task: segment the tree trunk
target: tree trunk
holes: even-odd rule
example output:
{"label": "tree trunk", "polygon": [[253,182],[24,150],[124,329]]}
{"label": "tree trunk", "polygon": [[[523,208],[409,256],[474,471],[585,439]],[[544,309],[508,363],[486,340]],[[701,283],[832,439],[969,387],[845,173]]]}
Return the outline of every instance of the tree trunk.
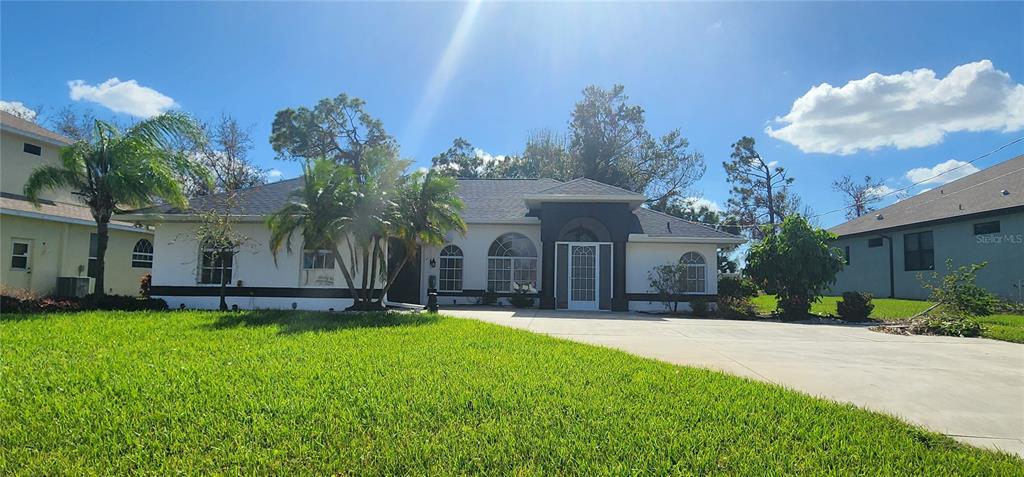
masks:
{"label": "tree trunk", "polygon": [[341,259],[341,254],[336,244],[332,243],[330,245],[335,254],[335,263],[340,266],[343,276],[348,287],[353,300],[353,305],[347,309],[351,310],[359,310],[358,301],[358,291],[355,285],[352,275],[345,264]]}
{"label": "tree trunk", "polygon": [[228,307],[226,301],[226,288],[227,282],[226,265],[227,259],[231,254],[233,252],[225,252],[221,251],[219,254],[220,264],[220,274],[219,307],[219,311],[227,311]]}
{"label": "tree trunk", "polygon": [[109,214],[100,214],[96,217],[97,223],[97,248],[95,274],[95,284],[93,293],[98,296],[104,296],[106,291],[105,286],[105,255],[107,250],[109,239]]}
{"label": "tree trunk", "polygon": [[377,278],[377,266],[379,254],[379,237],[373,239],[372,244],[370,271],[370,278],[369,287],[367,292],[368,302],[373,302],[373,290],[375,289]]}
{"label": "tree trunk", "polygon": [[362,266],[361,297],[360,299],[365,305],[371,301],[371,295],[367,289],[369,277],[370,257],[370,249],[372,246],[373,240],[371,237],[369,244],[362,251]]}
{"label": "tree trunk", "polygon": [[407,246],[402,259],[395,268],[394,270],[389,271],[387,281],[384,285],[378,302],[383,307],[383,300],[386,295],[394,283],[397,276],[407,263],[410,257],[410,252]]}

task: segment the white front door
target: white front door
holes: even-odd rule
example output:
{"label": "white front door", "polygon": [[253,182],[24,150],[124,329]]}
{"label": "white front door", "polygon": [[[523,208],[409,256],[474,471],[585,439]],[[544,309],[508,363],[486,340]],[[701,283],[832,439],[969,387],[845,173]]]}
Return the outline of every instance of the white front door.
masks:
{"label": "white front door", "polygon": [[29,239],[18,239],[16,238],[11,240],[10,257],[10,264],[8,274],[8,285],[14,288],[21,289],[31,289],[32,257],[33,240]]}
{"label": "white front door", "polygon": [[569,244],[569,271],[568,275],[569,281],[569,293],[568,308],[580,310],[595,310],[599,308],[598,291],[598,246],[587,244]]}

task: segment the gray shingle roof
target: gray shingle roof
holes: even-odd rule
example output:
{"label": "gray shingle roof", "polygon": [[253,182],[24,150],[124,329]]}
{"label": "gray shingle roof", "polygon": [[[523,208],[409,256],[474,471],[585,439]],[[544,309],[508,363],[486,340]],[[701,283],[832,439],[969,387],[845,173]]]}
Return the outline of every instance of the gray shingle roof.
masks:
{"label": "gray shingle roof", "polygon": [[928,191],[834,227],[830,231],[840,236],[867,233],[938,220],[942,220],[1024,206],[1024,154],[965,177],[934,188]]}
{"label": "gray shingle roof", "polygon": [[641,207],[632,211],[637,218],[641,230],[632,233],[642,233],[658,237],[690,237],[714,239],[736,239],[740,237],[717,229],[711,226],[682,219],[671,215]]}
{"label": "gray shingle roof", "polygon": [[304,180],[300,177],[243,189],[234,192],[234,198],[229,200],[229,194],[223,193],[191,198],[188,207],[184,210],[168,205],[161,205],[137,210],[132,214],[186,215],[192,213],[199,213],[212,210],[226,211],[229,205],[233,206],[231,212],[240,215],[262,216],[272,214],[281,208],[287,201],[291,192],[299,188]]}
{"label": "gray shingle roof", "polygon": [[586,178],[580,178],[562,183],[558,183],[548,188],[536,192],[537,194],[548,195],[592,195],[596,196],[600,195],[613,196],[635,196],[642,199],[642,194]]}
{"label": "gray shingle roof", "polygon": [[[545,193],[555,187],[567,184],[551,179],[459,179],[458,184],[458,194],[465,204],[463,219],[471,223],[502,223],[537,220],[527,217],[528,210],[524,197],[530,194]],[[706,225],[688,221],[666,214],[641,207],[634,210],[635,221],[630,232],[663,237],[688,237],[734,239],[738,237]],[[287,201],[290,193],[301,185],[302,177],[236,191],[232,213],[241,215],[260,216],[268,215],[280,209]],[[225,194],[216,194],[209,196],[193,198],[185,211],[165,205],[136,210],[132,215],[150,214],[159,215],[181,215],[200,212],[215,208],[225,211]],[[623,189],[588,180],[588,182],[577,181],[577,185],[570,189],[563,189],[557,194],[570,194],[569,190],[575,190],[578,195],[594,195],[594,190],[614,190],[614,195],[622,195]]]}
{"label": "gray shingle roof", "polygon": [[13,129],[19,132],[26,133],[46,139],[61,145],[67,145],[73,143],[69,139],[57,133],[43,127],[33,122],[22,119],[5,111],[0,111],[0,124],[5,129]]}
{"label": "gray shingle roof", "polygon": [[458,193],[465,204],[463,218],[468,222],[506,222],[527,219],[528,210],[523,198],[527,194],[536,193],[561,183],[552,179],[460,179]]}

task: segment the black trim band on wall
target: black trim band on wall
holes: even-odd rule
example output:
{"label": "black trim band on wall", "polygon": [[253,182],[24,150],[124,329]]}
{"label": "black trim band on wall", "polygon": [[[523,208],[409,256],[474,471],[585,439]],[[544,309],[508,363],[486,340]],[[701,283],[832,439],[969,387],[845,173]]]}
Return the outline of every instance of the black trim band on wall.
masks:
{"label": "black trim band on wall", "polygon": [[[696,299],[702,299],[709,302],[717,302],[717,295],[691,294],[672,295],[673,301],[686,302]],[[627,293],[625,298],[629,301],[662,301],[662,296],[657,293]]]}
{"label": "black trim band on wall", "polygon": [[[328,288],[272,287],[245,287],[227,286],[224,295],[232,297],[264,297],[287,298],[353,298],[350,289]],[[199,296],[216,297],[220,295],[220,287],[216,286],[151,286],[150,295],[157,296]],[[375,299],[381,297],[381,290],[377,289],[372,292]]]}
{"label": "black trim band on wall", "polygon": [[[437,291],[437,297],[482,297],[486,291],[478,289],[465,289],[460,292],[447,292]],[[505,298],[517,295],[519,293],[511,292],[495,292],[498,297]],[[525,296],[535,298],[539,297],[541,293],[538,292],[534,293],[526,293]]]}

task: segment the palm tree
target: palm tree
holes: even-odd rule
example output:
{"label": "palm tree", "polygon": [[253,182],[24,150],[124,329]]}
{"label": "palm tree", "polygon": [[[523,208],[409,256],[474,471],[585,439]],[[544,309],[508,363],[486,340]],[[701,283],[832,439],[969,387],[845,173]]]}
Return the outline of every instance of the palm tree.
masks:
{"label": "palm tree", "polygon": [[108,225],[113,214],[128,208],[142,207],[159,199],[182,208],[188,203],[181,184],[183,177],[196,177],[209,180],[208,172],[192,160],[188,154],[176,147],[177,141],[185,140],[201,144],[205,141],[201,128],[185,114],[168,113],[143,120],[125,131],[110,123],[98,120],[94,122],[91,142],[78,141],[62,149],[60,153],[60,166],[41,166],[32,172],[24,188],[24,193],[30,200],[38,205],[40,193],[49,190],[68,188],[88,206],[97,225],[97,250],[94,294],[103,296],[104,292],[105,255],[109,237]]}
{"label": "palm tree", "polygon": [[[302,236],[304,249],[326,249],[335,254],[336,262],[340,261],[339,237],[346,237],[354,220],[353,198],[355,194],[355,174],[349,166],[339,166],[329,160],[319,159],[304,164],[303,175],[304,181],[302,186],[291,193],[289,202],[268,218],[267,223],[270,233],[269,246],[276,264],[278,254],[283,246],[290,254],[292,250],[292,236],[297,232]],[[340,264],[347,287],[355,299],[359,296],[352,275],[346,266]]]}
{"label": "palm tree", "polygon": [[445,243],[446,235],[453,230],[465,235],[467,227],[461,216],[464,205],[457,193],[457,181],[432,169],[425,173],[417,171],[407,177],[397,200],[397,213],[391,222],[390,235],[403,242],[405,252],[397,266],[390,271],[378,302],[380,305],[402,269],[415,254],[418,245],[428,245],[439,246]]}

